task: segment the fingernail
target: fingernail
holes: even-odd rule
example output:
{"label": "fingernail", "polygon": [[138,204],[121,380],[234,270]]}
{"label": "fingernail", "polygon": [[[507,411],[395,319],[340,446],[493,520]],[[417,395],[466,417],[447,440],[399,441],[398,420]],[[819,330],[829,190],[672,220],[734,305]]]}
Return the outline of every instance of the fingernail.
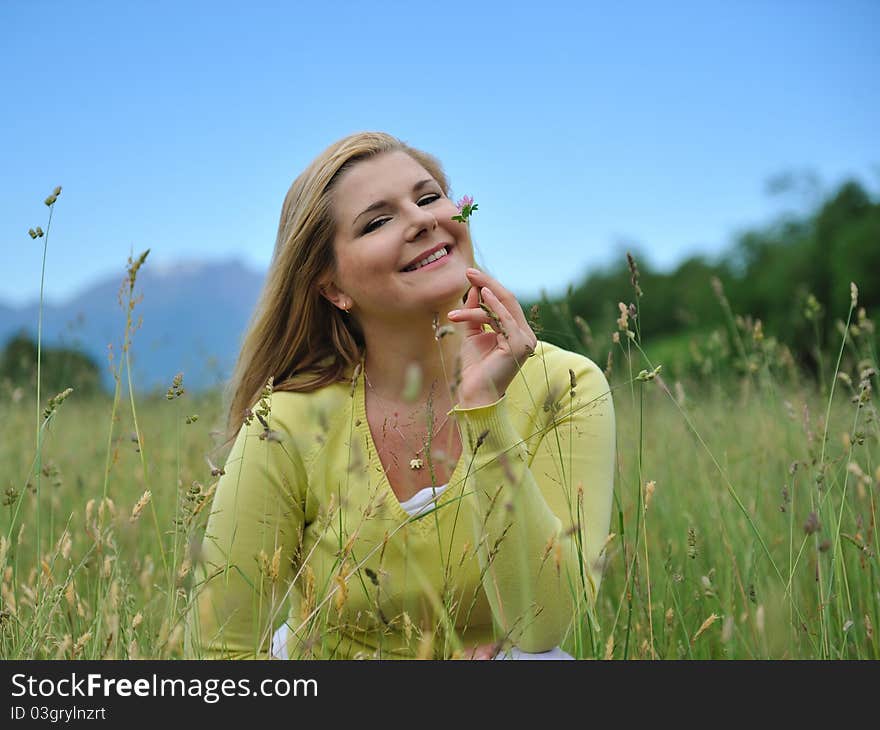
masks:
{"label": "fingernail", "polygon": [[477,274],[481,273],[480,271],[474,268],[470,268],[470,266],[467,270],[468,273]]}
{"label": "fingernail", "polygon": [[459,314],[459,310],[451,310],[450,312],[449,310],[447,317],[453,317],[458,315]]}

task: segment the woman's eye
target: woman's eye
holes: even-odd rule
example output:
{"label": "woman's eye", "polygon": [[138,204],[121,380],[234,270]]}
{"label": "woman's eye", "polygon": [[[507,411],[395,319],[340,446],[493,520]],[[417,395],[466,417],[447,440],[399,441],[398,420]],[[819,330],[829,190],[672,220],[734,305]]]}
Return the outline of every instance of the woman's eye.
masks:
{"label": "woman's eye", "polygon": [[[379,227],[379,224],[383,223],[389,219],[385,218],[380,218],[370,222],[364,230],[364,233],[368,233]],[[431,194],[422,197],[419,201],[420,204],[427,199],[427,204],[434,202],[442,197],[438,194]]]}

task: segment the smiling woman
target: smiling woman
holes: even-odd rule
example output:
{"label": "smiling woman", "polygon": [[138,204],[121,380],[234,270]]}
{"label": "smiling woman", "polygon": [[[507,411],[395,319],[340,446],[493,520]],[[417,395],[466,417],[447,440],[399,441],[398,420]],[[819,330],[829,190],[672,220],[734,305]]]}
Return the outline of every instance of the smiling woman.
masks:
{"label": "smiling woman", "polygon": [[294,181],[284,202],[272,264],[232,380],[228,428],[232,448],[219,481],[200,556],[198,590],[187,624],[187,653],[191,657],[410,658],[568,656],[559,646],[579,646],[601,580],[602,554],[610,520],[615,440],[614,411],[606,380],[593,361],[537,339],[512,293],[475,265],[469,225],[449,196],[449,185],[439,161],[389,135],[369,132],[352,135],[330,146]]}

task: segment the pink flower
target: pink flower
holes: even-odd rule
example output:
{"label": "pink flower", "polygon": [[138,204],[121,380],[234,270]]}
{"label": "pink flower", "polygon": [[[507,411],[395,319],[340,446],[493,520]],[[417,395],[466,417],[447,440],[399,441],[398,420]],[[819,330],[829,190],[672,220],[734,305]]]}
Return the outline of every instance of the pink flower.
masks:
{"label": "pink flower", "polygon": [[465,195],[458,201],[457,206],[458,210],[461,212],[465,206],[472,206],[474,201],[472,196]]}
{"label": "pink flower", "polygon": [[478,207],[474,202],[474,200],[472,196],[465,195],[458,201],[457,206],[460,214],[452,217],[452,219],[461,222],[467,222],[470,216]]}

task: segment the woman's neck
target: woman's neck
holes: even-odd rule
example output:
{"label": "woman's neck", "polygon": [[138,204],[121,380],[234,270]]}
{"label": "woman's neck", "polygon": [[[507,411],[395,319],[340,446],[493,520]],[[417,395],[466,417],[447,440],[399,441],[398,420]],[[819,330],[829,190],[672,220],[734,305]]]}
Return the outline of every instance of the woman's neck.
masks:
{"label": "woman's neck", "polygon": [[[461,324],[452,324],[452,330],[437,340],[432,321],[414,322],[404,327],[397,323],[371,322],[364,330],[366,353],[364,364],[365,372],[373,392],[386,402],[426,403],[430,395],[439,404],[453,403],[455,399],[450,391],[454,386],[456,363],[462,340]],[[419,373],[417,388],[409,381],[413,368]],[[450,325],[444,313],[439,318],[439,327]],[[404,398],[404,391],[407,386],[411,388]]]}

